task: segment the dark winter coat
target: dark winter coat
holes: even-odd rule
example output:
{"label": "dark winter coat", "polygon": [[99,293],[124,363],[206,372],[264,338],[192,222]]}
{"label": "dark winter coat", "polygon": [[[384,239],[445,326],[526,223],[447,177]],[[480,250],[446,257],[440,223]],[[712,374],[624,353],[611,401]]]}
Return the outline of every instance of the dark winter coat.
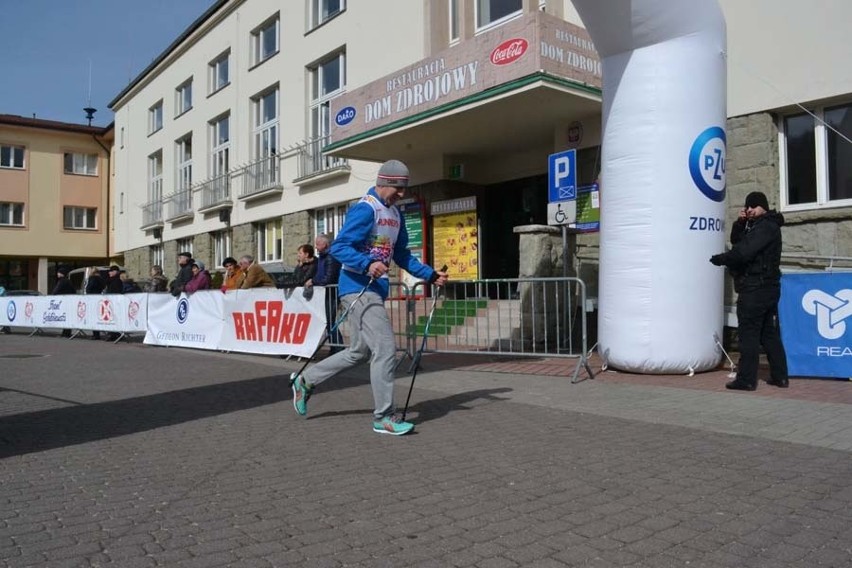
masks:
{"label": "dark winter coat", "polygon": [[342,263],[338,262],[327,250],[317,256],[317,270],[313,280],[314,285],[324,286],[338,283],[339,276]]}
{"label": "dark winter coat", "polygon": [[317,261],[315,257],[310,261],[297,266],[294,269],[294,280],[298,286],[304,286],[307,281],[313,279],[317,271]]}
{"label": "dark winter coat", "polygon": [[101,294],[105,287],[105,283],[103,278],[98,272],[94,272],[89,278],[86,285],[85,292],[87,294]]}
{"label": "dark winter coat", "polygon": [[781,274],[780,265],[782,246],[781,228],[784,223],[784,216],[772,209],[763,215],[752,220],[739,220],[732,226],[731,237],[732,249],[715,257],[722,264],[728,267],[734,280],[735,292],[740,292],[779,287]]}
{"label": "dark winter coat", "polygon": [[116,276],[108,278],[103,294],[123,294],[124,284],[117,273]]}
{"label": "dark winter coat", "polygon": [[76,292],[72,283],[68,278],[63,276],[63,277],[57,279],[57,281],[50,295],[62,295],[75,294]]}

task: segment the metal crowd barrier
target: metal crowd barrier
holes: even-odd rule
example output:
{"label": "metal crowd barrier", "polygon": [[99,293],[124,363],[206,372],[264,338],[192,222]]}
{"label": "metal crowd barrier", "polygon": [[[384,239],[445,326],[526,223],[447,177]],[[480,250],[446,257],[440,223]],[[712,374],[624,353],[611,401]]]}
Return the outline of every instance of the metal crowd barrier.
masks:
{"label": "metal crowd barrier", "polygon": [[[577,364],[571,381],[576,383],[581,369],[585,369],[590,378],[594,376],[588,363],[587,302],[585,283],[578,277],[546,278],[487,279],[466,281],[449,281],[443,290],[420,281],[410,288],[401,282],[391,283],[391,293],[385,304],[393,326],[397,349],[402,355],[400,362],[407,357],[412,358],[422,341],[426,321],[436,294],[440,294],[425,346],[425,352],[478,355],[535,356],[577,358]],[[341,326],[344,342],[330,345],[341,347],[348,345],[350,334],[350,322],[346,321]],[[336,304],[336,286],[328,286],[327,293]]]}

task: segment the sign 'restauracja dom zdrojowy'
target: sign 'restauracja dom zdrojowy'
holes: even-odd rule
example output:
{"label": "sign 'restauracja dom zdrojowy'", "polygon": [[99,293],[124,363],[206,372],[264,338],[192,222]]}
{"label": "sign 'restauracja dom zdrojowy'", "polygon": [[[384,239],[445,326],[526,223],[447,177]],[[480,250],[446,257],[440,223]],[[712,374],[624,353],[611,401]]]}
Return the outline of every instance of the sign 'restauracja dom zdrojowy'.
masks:
{"label": "sign 'restauracja dom zdrojowy'", "polygon": [[472,39],[460,43],[438,54],[334,99],[331,108],[333,120],[331,143],[336,142],[469,96],[543,71],[549,75],[597,88],[601,88],[601,61],[588,34],[584,29],[542,12],[536,12],[524,16]]}

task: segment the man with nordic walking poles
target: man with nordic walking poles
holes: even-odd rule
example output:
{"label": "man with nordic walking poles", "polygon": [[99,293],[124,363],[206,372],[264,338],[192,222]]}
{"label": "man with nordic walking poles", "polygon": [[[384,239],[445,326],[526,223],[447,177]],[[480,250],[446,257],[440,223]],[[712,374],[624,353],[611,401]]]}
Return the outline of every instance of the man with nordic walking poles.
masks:
{"label": "man with nordic walking poles", "polygon": [[414,430],[414,424],[404,421],[396,412],[394,404],[394,373],[396,366],[396,348],[392,325],[383,304],[389,293],[388,269],[391,260],[414,276],[441,287],[447,280],[446,272],[439,272],[417,260],[408,249],[408,234],[396,202],[403,197],[409,181],[409,169],[399,160],[389,160],[380,167],[375,187],[370,188],[363,198],[348,211],[344,225],[331,247],[331,254],[342,263],[339,281],[339,292],[344,313],[335,325],[345,317],[349,317],[351,334],[349,348],[325,359],[307,370],[292,373],[290,381],[293,392],[293,404],[297,414],[306,415],[308,401],[316,385],[347,369],[370,359],[370,378],[374,400],[373,431],[384,434],[403,435]]}

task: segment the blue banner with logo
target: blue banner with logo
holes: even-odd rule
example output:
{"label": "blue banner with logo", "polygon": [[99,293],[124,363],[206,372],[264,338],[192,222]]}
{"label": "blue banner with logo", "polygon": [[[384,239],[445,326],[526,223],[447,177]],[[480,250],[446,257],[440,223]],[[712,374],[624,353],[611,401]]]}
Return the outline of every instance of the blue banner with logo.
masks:
{"label": "blue banner with logo", "polygon": [[786,351],[790,376],[825,377],[852,379],[852,273],[805,273],[783,275],[781,281],[781,300],[778,304],[782,338]]}

